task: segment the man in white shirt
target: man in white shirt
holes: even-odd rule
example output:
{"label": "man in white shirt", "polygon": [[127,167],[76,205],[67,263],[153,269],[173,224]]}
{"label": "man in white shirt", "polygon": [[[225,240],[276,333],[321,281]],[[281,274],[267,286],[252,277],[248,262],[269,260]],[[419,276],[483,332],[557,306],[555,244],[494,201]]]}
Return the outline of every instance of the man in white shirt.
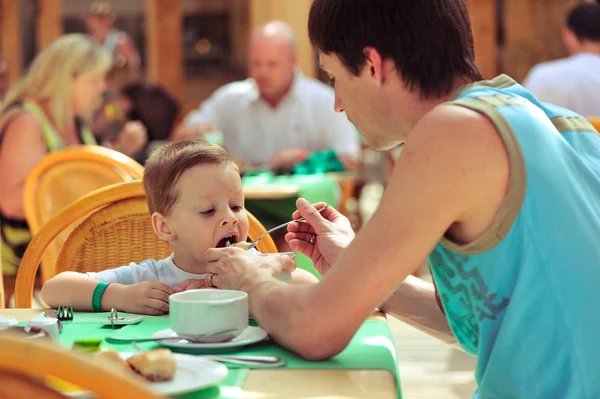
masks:
{"label": "man in white shirt", "polygon": [[549,62],[542,63],[534,67],[524,81],[524,86],[542,101],[562,106],[584,116],[600,116],[600,5],[596,3],[582,3],[572,9],[567,18],[566,26],[563,32],[563,40],[571,56],[567,58]]}
{"label": "man in white shirt", "polygon": [[321,150],[334,150],[342,162],[350,167],[357,158],[359,150],[359,135],[345,114],[336,113],[331,105],[334,99],[334,91],[320,81],[303,76],[297,69],[298,60],[295,35],[290,25],[276,20],[258,28],[253,33],[250,41],[248,67],[250,77],[246,80],[230,83],[218,89],[196,110],[187,115],[182,126],[174,131],[173,139],[201,136],[215,128],[223,133],[224,145],[235,159],[245,164],[267,166],[273,169],[288,169],[305,160],[311,153]]}

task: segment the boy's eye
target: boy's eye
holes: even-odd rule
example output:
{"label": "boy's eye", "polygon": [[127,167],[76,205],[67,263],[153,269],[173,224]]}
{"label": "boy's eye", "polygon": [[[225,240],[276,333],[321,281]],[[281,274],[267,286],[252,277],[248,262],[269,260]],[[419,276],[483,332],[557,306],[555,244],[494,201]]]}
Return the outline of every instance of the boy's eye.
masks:
{"label": "boy's eye", "polygon": [[234,212],[238,212],[242,210],[243,208],[240,206],[232,206],[231,208]]}
{"label": "boy's eye", "polygon": [[213,209],[209,209],[211,210],[208,210],[200,212],[202,215],[207,216],[214,214],[215,210]]}

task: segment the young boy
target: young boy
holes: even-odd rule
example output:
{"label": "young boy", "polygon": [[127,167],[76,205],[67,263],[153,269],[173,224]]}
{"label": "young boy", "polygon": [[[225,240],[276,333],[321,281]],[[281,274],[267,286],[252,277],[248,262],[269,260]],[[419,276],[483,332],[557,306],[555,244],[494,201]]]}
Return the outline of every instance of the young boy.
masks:
{"label": "young boy", "polygon": [[[190,289],[207,287],[205,252],[212,247],[220,247],[246,240],[249,228],[248,218],[244,206],[244,197],[239,170],[227,152],[219,146],[200,141],[184,140],[166,145],[154,151],[146,163],[143,181],[154,230],[158,237],[169,243],[174,253],[166,259],[157,261],[153,259],[95,273],[63,272],[46,282],[41,291],[42,298],[51,308],[68,302],[77,310],[108,310],[112,308],[131,313],[157,315],[169,311],[169,294]],[[306,283],[317,282],[316,278],[306,271],[298,269],[292,272],[292,283]]]}

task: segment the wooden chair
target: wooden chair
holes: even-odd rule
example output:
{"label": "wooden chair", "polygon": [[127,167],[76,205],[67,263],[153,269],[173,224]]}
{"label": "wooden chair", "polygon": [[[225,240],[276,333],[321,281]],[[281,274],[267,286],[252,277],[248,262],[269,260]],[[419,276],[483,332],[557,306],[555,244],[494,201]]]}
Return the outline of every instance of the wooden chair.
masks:
{"label": "wooden chair", "polygon": [[600,116],[596,117],[589,117],[587,118],[597,131],[600,132]]}
{"label": "wooden chair", "polygon": [[156,399],[165,398],[152,392],[143,378],[132,372],[119,372],[114,365],[107,361],[92,361],[92,356],[86,354],[67,351],[49,341],[43,340],[24,339],[13,333],[0,333],[0,346],[3,350],[0,359],[0,398],[34,398],[52,399],[65,397],[44,384],[48,377],[54,377],[87,390],[102,398],[120,399],[133,398]]}
{"label": "wooden chair", "polygon": [[[15,308],[31,307],[34,281],[39,262],[45,250],[55,237],[69,227],[71,232],[60,251],[55,267],[42,264],[42,274],[49,278],[60,272],[67,270],[82,272],[97,271],[141,261],[148,258],[161,259],[167,257],[172,251],[168,245],[157,237],[153,231],[144,191],[141,180],[113,185],[95,191],[72,203],[48,222],[32,240],[25,253],[18,270],[15,291]],[[250,224],[249,237],[254,240],[267,230],[253,215],[248,214]],[[271,237],[267,236],[258,244],[257,249],[264,253],[278,252]]]}
{"label": "wooden chair", "polygon": [[[41,161],[27,177],[24,188],[24,208],[28,225],[33,235],[54,216],[72,202],[86,194],[102,187],[121,182],[127,182],[142,178],[144,167],[132,159],[116,151],[98,146],[75,146],[49,154]],[[64,241],[69,231],[64,231],[50,247],[43,258],[42,263],[50,265],[56,261],[59,249]],[[42,282],[46,280],[42,275]]]}

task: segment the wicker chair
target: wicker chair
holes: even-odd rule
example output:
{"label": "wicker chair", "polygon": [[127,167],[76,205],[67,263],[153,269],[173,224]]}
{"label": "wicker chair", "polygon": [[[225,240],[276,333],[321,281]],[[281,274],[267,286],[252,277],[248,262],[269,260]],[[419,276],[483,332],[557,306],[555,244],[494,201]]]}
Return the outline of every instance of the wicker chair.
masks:
{"label": "wicker chair", "polygon": [[[36,233],[54,216],[69,204],[86,194],[102,187],[117,183],[132,181],[143,177],[143,166],[132,159],[116,151],[98,146],[75,146],[49,154],[41,161],[27,177],[24,188],[24,208],[28,224],[32,234]],[[59,250],[69,231],[65,230],[57,238],[44,255],[42,262],[49,267],[55,263]],[[42,274],[42,281],[46,281],[49,277]]]}
{"label": "wicker chair", "polygon": [[587,118],[597,131],[600,132],[600,116],[596,117],[589,117]]}
{"label": "wicker chair", "polygon": [[2,352],[0,359],[0,397],[10,399],[15,398],[30,398],[53,399],[67,397],[43,384],[50,377],[54,377],[87,390],[102,398],[120,399],[133,398],[158,399],[163,397],[154,393],[147,388],[148,384],[140,377],[131,372],[119,372],[108,362],[93,361],[89,355],[67,351],[45,340],[31,340],[9,333],[1,333],[0,338],[0,345]]}
{"label": "wicker chair", "polygon": [[[151,223],[143,186],[140,181],[117,184],[97,190],[74,202],[47,223],[31,242],[26,251],[18,271],[15,292],[15,308],[31,307],[34,280],[40,259],[49,244],[59,234],[67,228],[72,230],[58,256],[56,266],[50,267],[42,264],[43,274],[49,277],[66,270],[82,272],[98,271],[150,258],[161,259],[167,257],[172,251],[169,246],[155,235]],[[250,226],[249,237],[254,240],[267,230],[255,217],[249,214]],[[272,253],[278,251],[272,239],[269,235],[263,239],[256,248],[263,253]]]}

